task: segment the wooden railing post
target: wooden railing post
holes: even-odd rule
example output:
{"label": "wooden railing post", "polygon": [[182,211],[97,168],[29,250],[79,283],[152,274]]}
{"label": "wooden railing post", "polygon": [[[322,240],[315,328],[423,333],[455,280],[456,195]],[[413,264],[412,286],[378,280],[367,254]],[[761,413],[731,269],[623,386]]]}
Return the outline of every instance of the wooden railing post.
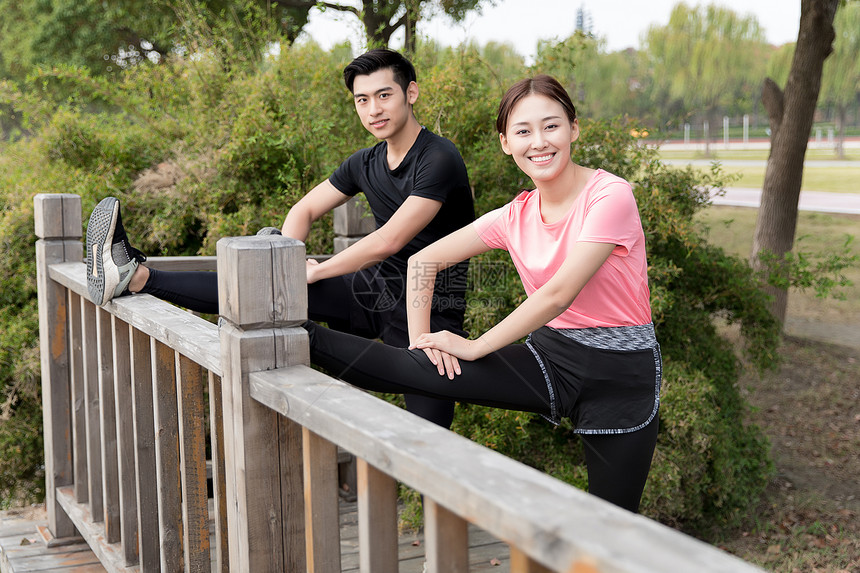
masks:
{"label": "wooden railing post", "polygon": [[372,573],[378,571],[397,571],[398,565],[397,502],[397,484],[393,478],[360,459],[357,464],[359,540],[360,573]]}
{"label": "wooden railing post", "polygon": [[346,203],[334,209],[333,218],[333,226],[335,235],[334,242],[334,251],[336,254],[375,230],[376,226],[374,218],[368,211],[365,204],[354,197]]}
{"label": "wooden railing post", "polygon": [[429,573],[467,573],[469,568],[468,555],[468,524],[463,518],[432,500],[425,497],[424,502],[425,528],[425,542],[427,569]]}
{"label": "wooden railing post", "polygon": [[73,484],[69,349],[67,300],[65,288],[48,279],[48,266],[53,263],[83,260],[81,201],[79,196],[70,194],[37,194],[34,199],[35,232],[39,239],[36,244],[37,278],[40,336],[43,418],[45,454],[46,503],[49,533],[57,538],[76,536],[76,528],[56,500],[56,488]]}
{"label": "wooden railing post", "polygon": [[275,572],[305,570],[301,428],[250,397],[248,375],[253,372],[309,362],[308,334],[299,326],[307,317],[307,297],[304,243],[279,236],[223,238],[217,244],[222,374],[222,390],[230,567],[232,571]]}

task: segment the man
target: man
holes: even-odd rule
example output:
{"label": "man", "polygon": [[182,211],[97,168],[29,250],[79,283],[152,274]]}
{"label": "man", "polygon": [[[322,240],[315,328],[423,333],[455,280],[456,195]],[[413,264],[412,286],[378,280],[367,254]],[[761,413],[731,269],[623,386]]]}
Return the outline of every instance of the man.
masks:
{"label": "man", "polygon": [[[317,185],[290,209],[280,230],[283,235],[305,241],[314,221],[360,192],[364,193],[377,226],[375,231],[322,263],[307,261],[309,318],[327,322],[332,328],[382,340],[387,344],[403,347],[409,346],[403,285],[408,257],[427,245],[474,220],[474,208],[466,168],[453,143],[421,127],[412,110],[420,92],[412,64],[398,52],[376,48],[358,57],[343,70],[345,85],[353,93],[355,108],[364,127],[381,141],[348,157],[327,180]],[[132,293],[147,293],[199,312],[218,313],[217,276],[210,272],[164,272],[139,265],[146,257],[130,245],[121,222],[119,201],[108,196],[93,211],[87,231],[87,272],[90,297],[98,304],[104,304],[114,297]],[[463,332],[467,262],[451,267],[437,277],[431,324],[433,329]],[[453,402],[412,395],[406,396],[407,410],[447,428],[453,419]]]}

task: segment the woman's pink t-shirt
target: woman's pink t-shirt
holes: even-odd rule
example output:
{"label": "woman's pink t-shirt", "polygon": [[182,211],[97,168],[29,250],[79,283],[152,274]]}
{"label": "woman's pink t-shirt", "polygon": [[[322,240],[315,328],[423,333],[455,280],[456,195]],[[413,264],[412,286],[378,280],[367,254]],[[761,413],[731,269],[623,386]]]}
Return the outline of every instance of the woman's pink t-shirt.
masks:
{"label": "woman's pink t-shirt", "polygon": [[549,322],[548,326],[559,328],[581,328],[643,325],[651,322],[650,293],[648,285],[645,240],[638,209],[629,182],[602,170],[597,170],[577,198],[566,216],[550,224],[544,223],[540,214],[539,191],[524,191],[507,205],[483,215],[473,223],[479,235],[488,247],[508,250],[528,295],[531,295],[555,274],[576,242],[612,243],[616,245],[610,256],[584,287],[567,310]]}

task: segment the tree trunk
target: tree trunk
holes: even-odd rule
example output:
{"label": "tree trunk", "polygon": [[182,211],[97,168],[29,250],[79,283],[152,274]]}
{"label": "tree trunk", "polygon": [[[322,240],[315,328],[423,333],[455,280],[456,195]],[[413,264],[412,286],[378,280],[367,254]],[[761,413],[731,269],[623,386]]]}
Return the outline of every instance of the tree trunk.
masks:
{"label": "tree trunk", "polygon": [[407,10],[406,16],[405,33],[404,50],[409,56],[413,56],[417,49],[417,15],[412,14]]}
{"label": "tree trunk", "polygon": [[360,16],[365,29],[368,48],[388,47],[392,35],[398,28],[406,23],[406,18],[405,14],[393,22],[391,21],[395,16],[400,4],[399,2],[380,2],[376,0],[362,0],[362,8]]}
{"label": "tree trunk", "polygon": [[836,145],[836,154],[839,159],[845,159],[844,143],[845,139],[845,128],[847,112],[847,105],[841,104],[837,104],[836,123],[837,132]]}
{"label": "tree trunk", "polygon": [[[752,265],[757,270],[763,270],[764,265],[759,255],[766,251],[780,258],[792,249],[794,243],[804,160],[820,88],[824,60],[831,52],[835,36],[833,21],[840,0],[802,0],[798,40],[784,94],[769,77],[764,84],[762,99],[771,121],[771,148],[768,160],[752,248]],[[784,323],[788,296],[787,290],[768,286],[766,290],[774,297],[770,310],[778,320]]]}

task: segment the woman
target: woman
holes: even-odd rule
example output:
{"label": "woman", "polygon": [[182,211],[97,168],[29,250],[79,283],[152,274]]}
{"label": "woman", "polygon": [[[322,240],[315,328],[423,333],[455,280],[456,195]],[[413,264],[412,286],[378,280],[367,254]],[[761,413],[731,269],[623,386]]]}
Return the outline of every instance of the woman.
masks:
{"label": "woman", "polygon": [[[497,122],[502,149],[535,184],[535,190],[522,192],[513,201],[427,247],[410,258],[407,301],[410,348],[397,349],[308,323],[312,361],[352,384],[374,391],[419,394],[541,414],[554,422],[569,416],[584,440],[590,492],[631,511],[637,511],[657,438],[661,358],[651,319],[644,234],[630,183],[604,171],[585,168],[574,163],[569,150],[580,134],[575,109],[565,89],[550,76],[538,76],[513,85],[501,101]],[[430,332],[430,309],[435,275],[446,267],[493,248],[508,249],[529,297],[498,324],[473,341],[447,331]],[[515,342],[528,335],[524,345]]]}

